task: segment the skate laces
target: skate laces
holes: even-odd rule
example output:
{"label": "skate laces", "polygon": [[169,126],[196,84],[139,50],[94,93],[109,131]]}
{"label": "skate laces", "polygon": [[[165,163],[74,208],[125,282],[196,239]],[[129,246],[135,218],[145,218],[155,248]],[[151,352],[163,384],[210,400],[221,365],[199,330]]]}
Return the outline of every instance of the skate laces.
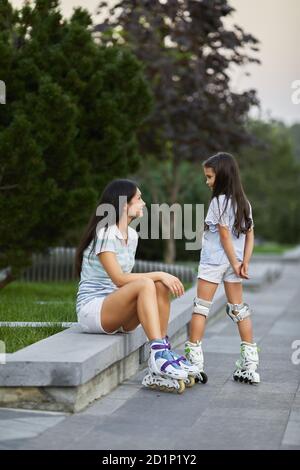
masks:
{"label": "skate laces", "polygon": [[168,336],[165,336],[164,341],[167,347],[174,359],[176,363],[180,366],[181,361],[187,365],[191,365],[191,364],[187,359],[185,356],[181,355],[181,356],[172,350],[171,349],[171,345]]}
{"label": "skate laces", "polygon": [[155,359],[159,359],[160,358],[165,360],[166,362],[162,365],[161,370],[167,369],[168,364],[177,369],[181,369],[176,359],[174,359],[173,355],[168,346],[164,340],[161,340],[161,342],[156,342],[150,345],[152,350],[156,350],[155,355]]}

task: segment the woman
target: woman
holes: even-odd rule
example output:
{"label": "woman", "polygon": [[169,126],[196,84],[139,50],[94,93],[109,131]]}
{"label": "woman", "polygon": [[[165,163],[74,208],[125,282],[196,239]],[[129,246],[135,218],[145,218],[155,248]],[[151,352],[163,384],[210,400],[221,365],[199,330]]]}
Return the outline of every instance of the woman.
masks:
{"label": "woman", "polygon": [[[143,380],[143,384],[154,388],[175,390],[180,392],[184,390],[184,380],[189,383],[188,375],[195,369],[183,358],[179,359],[171,350],[166,337],[170,311],[169,291],[176,296],[183,296],[184,288],[180,280],[176,277],[164,272],[132,273],[138,241],[138,234],[129,225],[133,220],[143,215],[144,202],[140,191],[134,182],[124,179],[117,179],[108,184],[101,197],[96,213],[92,215],[76,253],[76,266],[80,280],[77,298],[77,309],[78,320],[85,332],[92,333],[114,334],[118,332],[129,333],[141,324],[150,342],[149,372]],[[108,213],[108,217],[97,215],[100,211]]]}

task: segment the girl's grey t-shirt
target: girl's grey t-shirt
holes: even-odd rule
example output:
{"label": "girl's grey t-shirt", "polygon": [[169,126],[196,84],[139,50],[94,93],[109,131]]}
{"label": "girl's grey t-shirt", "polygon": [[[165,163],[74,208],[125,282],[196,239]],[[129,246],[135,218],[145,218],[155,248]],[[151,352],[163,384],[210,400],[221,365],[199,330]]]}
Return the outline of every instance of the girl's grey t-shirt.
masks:
{"label": "girl's grey t-shirt", "polygon": [[[232,240],[236,256],[239,261],[243,261],[245,242],[246,235],[242,233],[237,237],[233,231],[233,227],[235,219],[235,211],[232,202],[232,197],[229,198],[227,207],[225,210],[226,200],[226,195],[221,195],[211,200],[205,221],[209,229],[204,231],[202,239],[202,247],[200,261],[203,264],[210,264],[217,265],[230,263],[221,242],[218,228],[218,224],[227,226],[231,232]],[[248,200],[250,208],[250,216],[252,223],[252,228],[254,227],[251,204]]]}
{"label": "girl's grey t-shirt", "polygon": [[103,227],[98,233],[95,248],[91,254],[92,241],[84,252],[79,285],[77,296],[76,310],[77,314],[84,305],[95,298],[104,297],[115,291],[117,287],[113,282],[105,270],[97,255],[102,252],[114,252],[123,271],[128,273],[131,272],[135,262],[135,256],[138,243],[138,233],[132,228],[128,226],[128,239],[126,244],[120,231],[116,224],[111,226],[106,231]]}

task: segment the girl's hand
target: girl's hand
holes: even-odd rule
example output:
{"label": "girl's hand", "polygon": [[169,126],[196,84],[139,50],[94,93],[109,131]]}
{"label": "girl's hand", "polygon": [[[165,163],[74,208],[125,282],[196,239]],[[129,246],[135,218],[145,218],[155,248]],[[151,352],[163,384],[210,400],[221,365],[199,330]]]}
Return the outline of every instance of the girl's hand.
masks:
{"label": "girl's hand", "polygon": [[238,277],[242,277],[241,275],[241,271],[242,263],[240,262],[238,262],[233,265],[232,266],[235,273]]}
{"label": "girl's hand", "polygon": [[185,291],[184,292],[184,287],[180,280],[176,277],[170,274],[166,273],[162,273],[161,279],[160,279],[163,284],[167,287],[168,287],[171,292],[175,297],[179,297],[183,295]]}
{"label": "girl's hand", "polygon": [[247,279],[249,279],[248,270],[249,264],[244,262],[243,262],[241,266],[240,274],[242,278]]}

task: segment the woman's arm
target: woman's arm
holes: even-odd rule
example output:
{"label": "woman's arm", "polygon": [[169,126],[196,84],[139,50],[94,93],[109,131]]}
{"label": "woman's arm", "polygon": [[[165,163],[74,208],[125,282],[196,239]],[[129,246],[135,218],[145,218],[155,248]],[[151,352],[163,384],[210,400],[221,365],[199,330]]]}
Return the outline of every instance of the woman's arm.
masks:
{"label": "woman's arm", "polygon": [[162,272],[140,273],[124,273],[116,257],[115,253],[106,251],[108,252],[103,252],[98,255],[100,261],[112,281],[117,287],[121,287],[129,283],[137,280],[142,278],[146,278],[151,279],[154,281],[160,281],[164,283],[175,296],[180,296],[184,294],[184,287],[181,282],[178,278],[168,273]]}

